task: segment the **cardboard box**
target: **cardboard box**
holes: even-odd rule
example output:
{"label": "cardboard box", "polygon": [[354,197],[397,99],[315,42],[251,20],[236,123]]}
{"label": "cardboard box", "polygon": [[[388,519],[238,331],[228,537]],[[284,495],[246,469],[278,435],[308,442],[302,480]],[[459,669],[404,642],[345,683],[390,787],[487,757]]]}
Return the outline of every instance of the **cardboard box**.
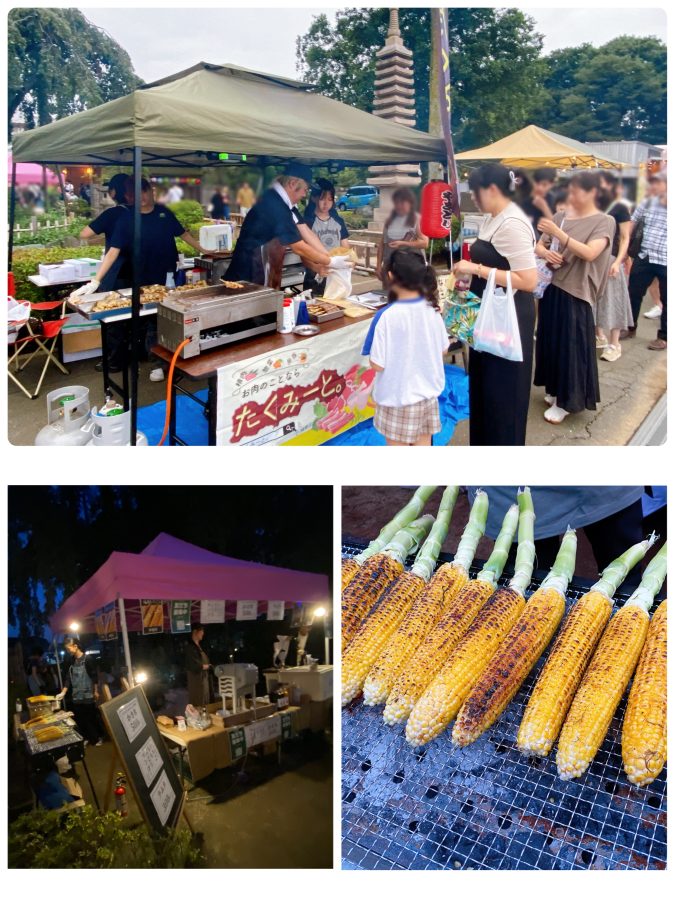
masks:
{"label": "cardboard box", "polygon": [[80,359],[94,358],[101,355],[101,340],[100,323],[92,322],[76,313],[67,316],[67,320],[62,332],[62,351],[63,361],[67,363]]}
{"label": "cardboard box", "polygon": [[320,701],[312,701],[310,705],[310,727],[312,731],[321,731],[332,727],[332,698]]}
{"label": "cardboard box", "polygon": [[48,283],[56,283],[72,281],[76,279],[75,269],[74,265],[58,263],[59,264],[39,264],[39,275],[45,278]]}

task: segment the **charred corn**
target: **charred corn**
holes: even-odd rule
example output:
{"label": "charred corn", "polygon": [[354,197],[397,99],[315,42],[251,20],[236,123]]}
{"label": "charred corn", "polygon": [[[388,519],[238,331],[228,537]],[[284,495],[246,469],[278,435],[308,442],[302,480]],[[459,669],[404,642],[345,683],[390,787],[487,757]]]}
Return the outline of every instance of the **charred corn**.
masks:
{"label": "charred corn", "polygon": [[453,743],[458,746],[466,746],[474,741],[500,717],[551,640],[563,616],[565,609],[565,591],[574,571],[576,552],[576,533],[568,528],[551,571],[527,602],[522,613],[485,669],[459,711],[452,733]]}
{"label": "charred corn", "polygon": [[421,514],[427,501],[435,489],[435,486],[420,486],[408,503],[382,529],[377,538],[370,542],[367,548],[355,557],[342,560],[341,583],[342,593],[357,573],[361,564],[376,554],[381,552],[398,531],[408,525]]}
{"label": "charred corn", "polygon": [[342,597],[342,637],[343,647],[348,646],[367,615],[390,585],[402,574],[404,562],[408,555],[415,550],[428,534],[433,520],[432,516],[424,516],[399,531],[382,552],[375,555],[362,564],[358,572],[346,589]]}
{"label": "charred corn", "polygon": [[363,691],[365,705],[375,705],[386,700],[395,671],[411,652],[411,648],[419,644],[443,609],[444,596],[448,579],[445,574],[438,578],[432,577],[441,547],[445,539],[458,493],[458,487],[448,487],[444,492],[436,520],[410,572],[422,579],[424,588],[402,621],[389,639],[384,650],[367,676]]}
{"label": "charred corn", "polygon": [[667,698],[667,605],[665,599],[659,606],[653,616],[628,699],[622,732],[622,750],[624,769],[630,782],[640,786],[647,785],[656,779],[665,765],[667,754]]}
{"label": "charred corn", "polygon": [[582,597],[575,603],[565,621],[533,690],[519,728],[517,746],[523,752],[529,755],[547,756],[556,740],[586,668],[610,617],[613,604],[612,597],[629,572],[644,556],[655,540],[655,534],[649,539],[638,543],[630,548],[603,571],[601,579]]}
{"label": "charred corn", "polygon": [[587,770],[604,740],[617,707],[637,665],[649,628],[649,609],[665,577],[666,557],[665,544],[646,569],[640,585],[626,603],[610,620],[584,675],[579,688],[573,700],[560,734],[557,753],[557,766],[560,777],[565,780],[580,776]]}
{"label": "charred corn", "polygon": [[386,724],[392,725],[406,721],[415,704],[431,681],[438,673],[475,618],[479,610],[494,592],[496,584],[505,564],[518,522],[518,509],[515,504],[508,510],[491,556],[475,580],[467,581],[443,614],[425,640],[402,668],[391,688],[384,712],[384,720]]}
{"label": "charred corn", "polygon": [[451,654],[439,673],[426,689],[413,708],[406,726],[406,740],[413,746],[420,746],[438,737],[456,716],[461,706],[506,635],[519,617],[525,606],[524,592],[531,578],[535,552],[533,539],[534,515],[529,488],[518,494],[519,516],[518,548],[514,575],[508,586],[500,588],[489,598]]}

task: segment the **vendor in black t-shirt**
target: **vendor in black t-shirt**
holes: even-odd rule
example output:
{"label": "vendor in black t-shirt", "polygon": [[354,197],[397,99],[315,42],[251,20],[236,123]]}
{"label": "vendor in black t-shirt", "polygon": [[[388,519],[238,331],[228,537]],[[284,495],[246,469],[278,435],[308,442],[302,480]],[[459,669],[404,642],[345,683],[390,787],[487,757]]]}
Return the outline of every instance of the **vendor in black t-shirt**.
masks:
{"label": "vendor in black t-shirt", "polygon": [[[133,184],[129,176],[120,173],[113,176],[107,184],[108,194],[116,205],[103,210],[89,225],[84,227],[80,233],[80,238],[86,240],[102,234],[105,239],[105,252],[108,252],[113,234],[118,223],[131,217],[128,205],[133,202]],[[98,290],[103,291],[117,290],[131,286],[131,267],[130,260],[127,254],[120,254],[115,265],[111,267],[106,276],[99,284]]]}
{"label": "vendor in black t-shirt", "polygon": [[251,209],[244,220],[227,273],[228,280],[239,280],[262,284],[266,280],[262,256],[262,247],[275,239],[284,247],[291,249],[316,271],[324,273],[331,263],[331,259],[317,237],[303,221],[295,205],[306,196],[312,185],[312,173],[308,166],[297,163],[292,163],[287,166],[285,173],[266,191]]}

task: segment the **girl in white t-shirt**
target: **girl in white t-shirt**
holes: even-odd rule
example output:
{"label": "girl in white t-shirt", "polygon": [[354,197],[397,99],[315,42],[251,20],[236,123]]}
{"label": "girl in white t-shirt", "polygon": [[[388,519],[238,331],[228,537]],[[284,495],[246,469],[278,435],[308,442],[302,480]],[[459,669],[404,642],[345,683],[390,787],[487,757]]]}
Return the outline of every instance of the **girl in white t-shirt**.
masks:
{"label": "girl in white t-shirt", "polygon": [[362,353],[370,357],[370,365],[377,373],[373,392],[376,408],[374,423],[376,429],[386,438],[387,444],[396,446],[431,445],[433,434],[441,430],[438,399],[445,386],[443,356],[448,346],[448,336],[439,307],[435,272],[419,255],[408,251],[396,250],[391,257],[388,274],[390,289],[389,304],[378,312],[372,323]]}

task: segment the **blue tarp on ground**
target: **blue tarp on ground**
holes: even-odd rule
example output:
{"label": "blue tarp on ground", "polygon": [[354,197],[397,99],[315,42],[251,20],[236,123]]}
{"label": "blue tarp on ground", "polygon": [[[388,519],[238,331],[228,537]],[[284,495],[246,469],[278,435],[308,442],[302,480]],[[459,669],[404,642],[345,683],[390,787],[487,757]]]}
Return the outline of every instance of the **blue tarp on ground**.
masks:
{"label": "blue tarp on ground", "polygon": [[[469,416],[468,378],[461,367],[445,365],[446,387],[439,400],[442,431],[433,438],[433,445],[446,445],[450,441],[457,423]],[[208,441],[208,424],[201,406],[188,398],[177,395],[177,434],[190,445],[206,445]],[[375,430],[371,419],[328,441],[324,446],[380,446],[385,444],[385,439]],[[138,427],[146,436],[150,445],[158,444],[163,430],[165,414],[165,402],[161,401],[150,406],[138,409]],[[208,391],[202,390],[195,395],[206,402]]]}

